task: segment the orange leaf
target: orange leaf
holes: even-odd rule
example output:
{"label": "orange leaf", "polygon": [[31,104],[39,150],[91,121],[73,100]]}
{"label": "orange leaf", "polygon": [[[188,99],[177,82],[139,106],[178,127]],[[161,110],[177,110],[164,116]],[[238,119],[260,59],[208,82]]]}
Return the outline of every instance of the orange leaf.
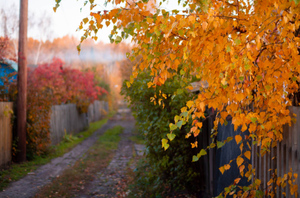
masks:
{"label": "orange leaf", "polygon": [[170,57],[172,61],[176,58],[176,55],[172,54],[170,54]]}
{"label": "orange leaf", "polygon": [[224,167],[225,170],[229,170],[231,166],[229,164],[225,164]]}
{"label": "orange leaf", "polygon": [[250,160],[251,156],[251,152],[250,151],[246,151],[244,154],[244,156]]}
{"label": "orange leaf", "polygon": [[202,25],[203,30],[205,30],[207,28],[208,24],[207,22],[203,22]]}
{"label": "orange leaf", "polygon": [[242,157],[238,156],[236,160],[238,168],[240,166],[241,166],[244,161],[244,159]]}
{"label": "orange leaf", "polygon": [[225,170],[223,166],[219,168],[220,172],[223,174]]}
{"label": "orange leaf", "polygon": [[240,135],[236,135],[235,138],[235,139],[238,145],[242,140],[242,137]]}
{"label": "orange leaf", "polygon": [[241,179],[242,178],[238,178],[234,180],[234,185],[238,184]]}

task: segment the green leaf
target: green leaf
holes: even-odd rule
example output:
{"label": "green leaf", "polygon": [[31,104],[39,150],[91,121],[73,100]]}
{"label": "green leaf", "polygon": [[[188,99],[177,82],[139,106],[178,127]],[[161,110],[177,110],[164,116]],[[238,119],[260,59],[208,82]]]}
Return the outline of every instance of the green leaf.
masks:
{"label": "green leaf", "polygon": [[252,117],[250,118],[253,123],[254,123],[258,120],[257,119],[256,117]]}
{"label": "green leaf", "polygon": [[172,123],[169,124],[170,130],[172,130],[172,131],[178,128],[177,127],[177,126]]}
{"label": "green leaf", "polygon": [[88,18],[84,18],[83,21],[85,25],[89,20]]}
{"label": "green leaf", "polygon": [[176,135],[172,133],[168,133],[170,134],[167,134],[168,139],[171,141],[175,138]]}
{"label": "green leaf", "polygon": [[265,86],[266,90],[270,90],[272,87],[269,85],[267,85]]}
{"label": "green leaf", "polygon": [[180,121],[176,123],[177,126],[180,130],[183,124],[183,121],[181,119]]}
{"label": "green leaf", "polygon": [[77,44],[77,50],[79,54],[81,50],[81,44],[79,44],[78,46]]}
{"label": "green leaf", "polygon": [[256,77],[258,81],[262,79],[262,76],[258,75]]}
{"label": "green leaf", "polygon": [[115,40],[116,45],[117,44],[121,42],[122,40],[123,39],[119,36],[117,36]]}
{"label": "green leaf", "polygon": [[194,155],[192,161],[193,162],[195,162],[199,160],[199,158],[198,157]]}
{"label": "green leaf", "polygon": [[182,36],[184,35],[184,32],[181,28],[178,32],[179,35]]}
{"label": "green leaf", "polygon": [[211,143],[209,146],[209,148],[213,148],[217,145],[215,143]]}
{"label": "green leaf", "polygon": [[157,36],[158,36],[162,33],[157,29],[155,29],[154,31]]}
{"label": "green leaf", "polygon": [[241,43],[242,42],[238,39],[235,39],[235,43],[236,45],[240,45]]}
{"label": "green leaf", "polygon": [[244,81],[244,76],[240,76],[239,79],[240,81]]}
{"label": "green leaf", "polygon": [[186,117],[188,116],[188,112],[186,111],[184,112],[183,113],[182,111],[181,116]]}
{"label": "green leaf", "polygon": [[177,94],[179,95],[183,93],[183,90],[181,89],[177,89]]}
{"label": "green leaf", "polygon": [[198,159],[199,158],[202,156],[206,155],[207,154],[206,150],[202,149],[201,150],[197,155]]}
{"label": "green leaf", "polygon": [[231,50],[230,46],[227,46],[226,48],[226,52],[230,52]]}
{"label": "green leaf", "polygon": [[142,48],[148,49],[148,45],[145,43],[143,43],[142,46]]}
{"label": "green leaf", "polygon": [[220,148],[225,145],[225,142],[217,141],[217,148]]}
{"label": "green leaf", "polygon": [[300,0],[294,0],[295,4],[298,5],[300,1]]}
{"label": "green leaf", "polygon": [[244,66],[246,70],[248,70],[252,67],[248,64],[247,64]]}
{"label": "green leaf", "polygon": [[233,138],[234,137],[229,137],[225,140],[228,142],[230,142]]}

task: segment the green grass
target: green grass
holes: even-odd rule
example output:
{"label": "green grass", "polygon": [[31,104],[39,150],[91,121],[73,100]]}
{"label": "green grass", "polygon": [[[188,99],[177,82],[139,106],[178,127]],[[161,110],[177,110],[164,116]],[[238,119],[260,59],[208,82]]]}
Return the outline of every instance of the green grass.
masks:
{"label": "green grass", "polygon": [[94,179],[95,174],[105,168],[109,163],[113,157],[116,149],[121,138],[120,138],[119,134],[122,133],[123,129],[120,125],[108,130],[104,134],[100,136],[96,144],[93,145],[86,154],[86,157],[77,161],[73,167],[66,170],[57,178],[50,184],[43,187],[39,193],[34,198],[55,197],[73,197],[79,193],[79,191],[84,191],[85,187],[88,183]]}
{"label": "green grass", "polygon": [[40,166],[45,164],[49,162],[53,159],[57,157],[59,157],[66,153],[76,146],[76,145],[84,140],[91,135],[98,129],[102,127],[107,121],[109,119],[104,119],[90,124],[89,128],[86,130],[75,135],[69,135],[65,136],[64,141],[63,141],[59,144],[51,147],[51,151],[49,154],[41,156],[36,156],[32,161],[28,161],[24,163],[20,164],[12,164],[8,169],[0,171],[0,191],[1,191],[6,187],[7,187],[10,182],[15,181],[16,181],[27,175],[28,172],[31,172],[35,170]]}
{"label": "green grass", "polygon": [[109,129],[101,136],[100,136],[99,140],[99,144],[103,144],[107,150],[113,150],[117,149],[120,138],[119,134],[122,133],[123,128],[121,126],[117,126],[111,129]]}
{"label": "green grass", "polygon": [[91,135],[98,129],[102,127],[107,121],[109,119],[104,119],[97,122],[91,123],[89,127],[86,131],[81,132],[73,136],[74,135],[68,135],[70,140],[66,141],[66,135],[63,141],[59,144],[55,146],[54,147],[55,152],[52,154],[49,155],[53,155],[53,158],[61,156],[72,149],[75,146],[79,143],[81,142]]}

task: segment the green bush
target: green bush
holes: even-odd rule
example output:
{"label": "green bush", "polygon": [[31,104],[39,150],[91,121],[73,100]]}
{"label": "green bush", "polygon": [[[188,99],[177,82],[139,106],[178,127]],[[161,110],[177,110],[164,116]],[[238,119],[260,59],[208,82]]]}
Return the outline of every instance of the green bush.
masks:
{"label": "green bush", "polygon": [[[201,177],[203,178],[199,171],[199,162],[192,162],[192,156],[198,153],[199,149],[192,149],[190,143],[196,140],[194,137],[186,138],[185,137],[190,128],[191,123],[187,124],[179,130],[172,131],[176,136],[174,140],[169,142],[170,146],[165,152],[161,143],[162,138],[166,138],[166,134],[170,132],[169,124],[174,121],[174,116],[180,114],[180,107],[185,106],[186,102],[194,96],[185,89],[186,85],[181,79],[169,79],[162,85],[148,88],[148,83],[152,81],[151,77],[148,72],[141,72],[129,88],[126,81],[123,83],[122,92],[130,101],[131,107],[136,120],[138,131],[145,136],[146,153],[146,157],[136,170],[136,180],[134,189],[139,189],[137,193],[143,197],[155,197],[166,196],[183,193],[197,193],[200,189]],[[151,97],[157,96],[156,100]]]}

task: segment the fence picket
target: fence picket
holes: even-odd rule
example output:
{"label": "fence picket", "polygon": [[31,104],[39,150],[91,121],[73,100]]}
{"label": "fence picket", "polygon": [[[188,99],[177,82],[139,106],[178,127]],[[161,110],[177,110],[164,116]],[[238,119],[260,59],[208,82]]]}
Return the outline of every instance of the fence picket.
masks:
{"label": "fence picket", "polygon": [[10,163],[12,158],[11,147],[12,149],[12,135],[11,116],[11,112],[13,105],[13,103],[11,102],[0,102],[0,166],[2,166]]}

